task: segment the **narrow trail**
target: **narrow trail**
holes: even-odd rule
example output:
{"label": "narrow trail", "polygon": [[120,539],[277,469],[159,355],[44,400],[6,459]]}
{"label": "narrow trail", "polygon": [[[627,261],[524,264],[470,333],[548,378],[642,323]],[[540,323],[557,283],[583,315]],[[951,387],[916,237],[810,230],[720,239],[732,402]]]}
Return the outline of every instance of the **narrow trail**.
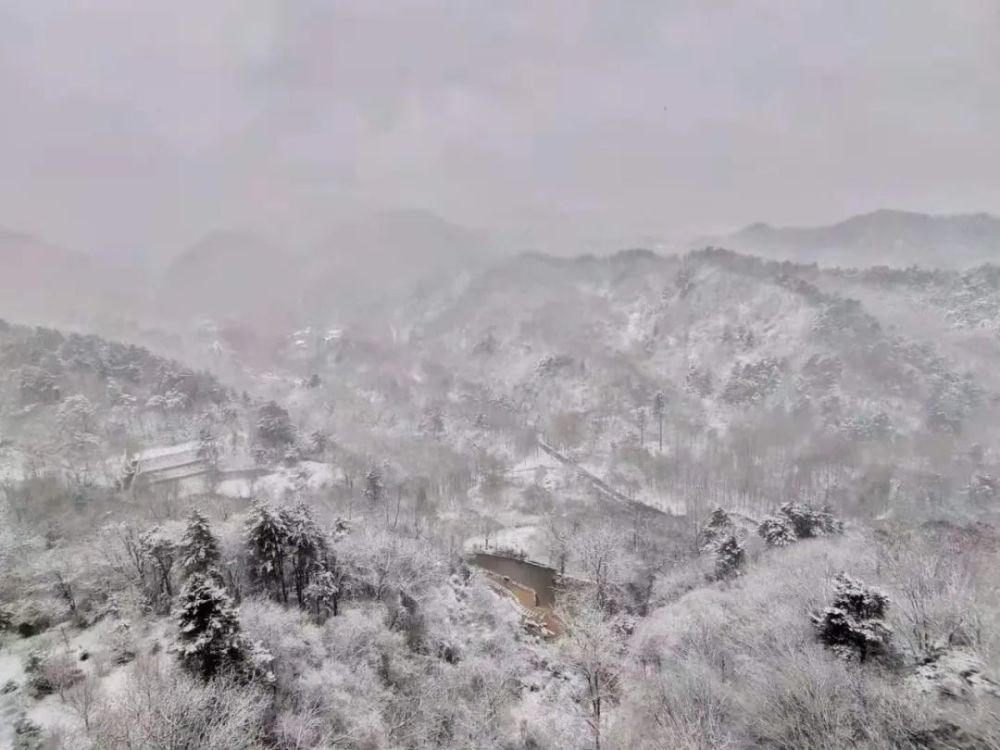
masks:
{"label": "narrow trail", "polygon": [[668,515],[658,508],[635,500],[614,489],[603,480],[567,456],[563,454],[539,437],[537,441],[538,446],[546,453],[565,465],[575,470],[577,474],[589,482],[600,494],[613,501],[632,509],[636,508],[661,515]]}

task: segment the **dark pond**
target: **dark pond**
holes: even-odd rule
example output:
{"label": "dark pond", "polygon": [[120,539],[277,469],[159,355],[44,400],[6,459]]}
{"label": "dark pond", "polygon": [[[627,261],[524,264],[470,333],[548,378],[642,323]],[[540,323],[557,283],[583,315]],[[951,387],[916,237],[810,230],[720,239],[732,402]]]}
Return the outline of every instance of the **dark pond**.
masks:
{"label": "dark pond", "polygon": [[506,576],[516,583],[534,589],[538,597],[537,606],[551,609],[555,603],[555,585],[556,571],[550,568],[533,563],[484,553],[475,553],[473,557],[473,563],[479,567],[502,576]]}

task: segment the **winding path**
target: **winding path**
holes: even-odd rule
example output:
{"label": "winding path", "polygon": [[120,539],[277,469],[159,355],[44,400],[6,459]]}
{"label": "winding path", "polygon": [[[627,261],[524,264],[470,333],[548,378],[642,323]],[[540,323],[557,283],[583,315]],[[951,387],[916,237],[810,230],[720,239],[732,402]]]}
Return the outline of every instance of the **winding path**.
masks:
{"label": "winding path", "polygon": [[571,467],[583,478],[590,482],[595,489],[607,498],[631,508],[637,508],[663,515],[668,515],[663,511],[650,505],[635,500],[614,489],[602,479],[553,447],[540,437],[536,439],[538,446],[546,453],[565,465]]}

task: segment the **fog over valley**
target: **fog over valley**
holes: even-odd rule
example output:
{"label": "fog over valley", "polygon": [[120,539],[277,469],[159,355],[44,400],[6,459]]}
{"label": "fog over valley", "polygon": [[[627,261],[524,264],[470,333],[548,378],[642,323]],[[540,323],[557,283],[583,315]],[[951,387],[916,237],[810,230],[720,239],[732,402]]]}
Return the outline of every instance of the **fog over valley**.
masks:
{"label": "fog over valley", "polygon": [[0,13],[0,438],[0,747],[18,750],[426,750],[1000,749],[1000,157],[994,142],[1000,123],[1000,10],[993,2],[488,3],[223,0],[200,4],[7,0]]}

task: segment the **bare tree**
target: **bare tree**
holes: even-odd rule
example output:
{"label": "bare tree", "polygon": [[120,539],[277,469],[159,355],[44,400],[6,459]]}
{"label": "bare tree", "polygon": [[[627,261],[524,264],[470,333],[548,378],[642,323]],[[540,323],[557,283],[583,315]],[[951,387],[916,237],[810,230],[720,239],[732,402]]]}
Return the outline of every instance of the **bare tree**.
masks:
{"label": "bare tree", "polygon": [[612,586],[623,579],[627,568],[627,552],[628,540],[622,530],[610,523],[599,522],[580,526],[572,536],[571,545],[581,572],[594,587],[595,603],[600,607],[607,607]]}
{"label": "bare tree", "polygon": [[141,748],[198,748],[202,750],[228,750],[232,748],[263,748],[262,719],[266,703],[262,695],[251,687],[233,685],[222,678],[203,683],[193,680],[179,670],[168,667],[163,661],[154,658],[138,660],[130,671],[127,684],[116,701],[95,719],[100,722],[102,747],[112,750],[137,750]]}
{"label": "bare tree", "polygon": [[72,655],[67,652],[63,652],[45,659],[40,668],[40,678],[57,693],[62,701],[66,703],[67,691],[82,680],[83,674]]}
{"label": "bare tree", "polygon": [[76,600],[71,583],[64,577],[61,571],[56,570],[52,572],[55,580],[55,589],[57,596],[66,603],[72,617],[76,617],[77,613],[77,605]]}
{"label": "bare tree", "polygon": [[665,414],[666,402],[666,398],[663,393],[658,391],[655,395],[653,401],[653,410],[658,422],[658,443],[659,451],[662,452],[663,448],[663,419]]}
{"label": "bare tree", "polygon": [[102,699],[99,681],[96,675],[89,675],[65,691],[65,702],[83,722],[85,730],[89,733],[94,725],[96,716],[102,705]]}
{"label": "bare tree", "polygon": [[582,703],[585,707],[585,719],[591,731],[594,750],[602,750],[602,731],[608,705],[618,699],[620,681],[623,670],[625,646],[624,633],[619,623],[600,607],[587,600],[571,601],[563,613],[563,622],[566,630],[561,646],[562,654],[574,672],[584,680]]}
{"label": "bare tree", "polygon": [[545,528],[545,532],[548,545],[551,565],[556,565],[560,575],[565,575],[567,562],[571,554],[573,537],[578,528],[576,524],[569,525],[559,520],[553,515],[549,515]]}

